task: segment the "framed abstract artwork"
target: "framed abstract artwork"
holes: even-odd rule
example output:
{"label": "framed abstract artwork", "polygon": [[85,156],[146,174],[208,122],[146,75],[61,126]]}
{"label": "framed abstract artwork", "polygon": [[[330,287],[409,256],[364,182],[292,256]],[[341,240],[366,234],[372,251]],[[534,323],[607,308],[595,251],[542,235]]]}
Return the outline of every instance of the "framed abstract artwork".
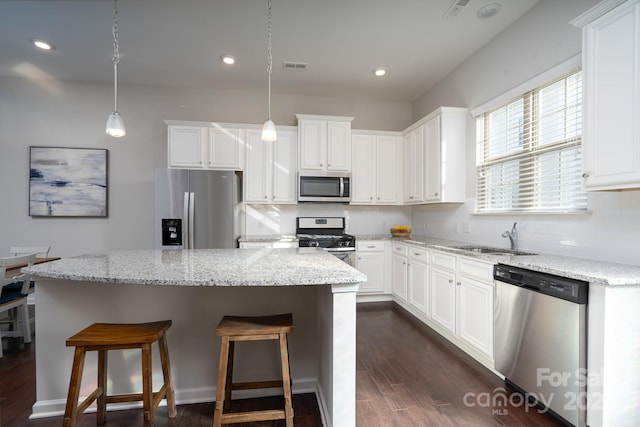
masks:
{"label": "framed abstract artwork", "polygon": [[30,169],[29,188],[29,215],[36,217],[108,217],[108,149],[45,147],[31,146],[29,165]]}

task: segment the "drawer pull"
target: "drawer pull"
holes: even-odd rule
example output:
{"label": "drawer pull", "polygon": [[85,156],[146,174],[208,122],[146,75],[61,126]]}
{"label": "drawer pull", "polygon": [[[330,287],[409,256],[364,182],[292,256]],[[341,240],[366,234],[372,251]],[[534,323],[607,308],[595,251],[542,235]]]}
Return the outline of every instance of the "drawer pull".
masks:
{"label": "drawer pull", "polygon": [[377,247],[374,245],[368,245],[367,248],[372,248],[370,249]]}

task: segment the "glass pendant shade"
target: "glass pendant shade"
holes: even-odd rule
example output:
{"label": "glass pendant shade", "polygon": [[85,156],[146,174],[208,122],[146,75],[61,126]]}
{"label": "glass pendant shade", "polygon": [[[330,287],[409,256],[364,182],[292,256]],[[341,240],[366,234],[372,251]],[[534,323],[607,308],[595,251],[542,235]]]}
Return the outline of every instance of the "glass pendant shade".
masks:
{"label": "glass pendant shade", "polygon": [[114,111],[109,115],[106,126],[106,133],[113,137],[123,137],[126,133],[124,123],[122,118],[118,112]]}
{"label": "glass pendant shade", "polygon": [[269,119],[263,124],[261,139],[268,142],[273,142],[277,140],[277,137],[275,125],[273,121]]}

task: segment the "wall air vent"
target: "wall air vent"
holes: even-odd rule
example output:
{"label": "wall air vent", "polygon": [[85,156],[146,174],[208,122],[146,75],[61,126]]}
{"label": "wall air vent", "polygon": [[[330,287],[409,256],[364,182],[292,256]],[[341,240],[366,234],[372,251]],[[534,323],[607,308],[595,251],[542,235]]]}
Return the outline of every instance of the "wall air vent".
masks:
{"label": "wall air vent", "polygon": [[448,9],[443,16],[443,18],[450,19],[457,17],[464,7],[467,6],[470,1],[471,0],[454,0],[454,1]]}
{"label": "wall air vent", "polygon": [[308,63],[294,62],[288,61],[284,61],[283,64],[283,69],[288,70],[296,70],[300,71],[305,70],[308,68]]}

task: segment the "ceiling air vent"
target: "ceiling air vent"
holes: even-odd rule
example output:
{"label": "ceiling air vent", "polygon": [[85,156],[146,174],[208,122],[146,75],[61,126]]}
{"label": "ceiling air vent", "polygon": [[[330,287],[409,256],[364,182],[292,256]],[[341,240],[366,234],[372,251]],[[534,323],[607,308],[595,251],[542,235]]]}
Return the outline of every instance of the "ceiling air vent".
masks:
{"label": "ceiling air vent", "polygon": [[462,10],[470,1],[471,0],[455,0],[445,13],[443,17],[447,19],[452,19],[458,16],[458,15]]}
{"label": "ceiling air vent", "polygon": [[288,70],[296,70],[300,71],[305,70],[308,68],[308,63],[294,62],[288,61],[284,61],[283,64],[283,69]]}

